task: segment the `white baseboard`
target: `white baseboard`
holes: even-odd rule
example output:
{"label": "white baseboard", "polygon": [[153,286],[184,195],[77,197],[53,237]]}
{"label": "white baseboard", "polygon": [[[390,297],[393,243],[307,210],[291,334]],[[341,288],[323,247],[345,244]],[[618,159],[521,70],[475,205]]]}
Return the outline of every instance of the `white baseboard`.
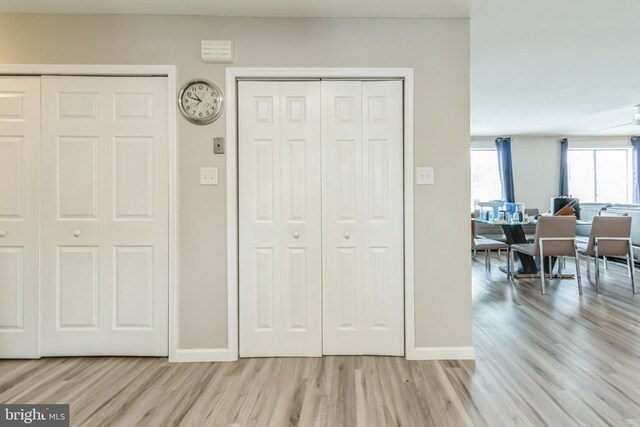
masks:
{"label": "white baseboard", "polygon": [[[417,347],[413,353],[412,357],[408,355],[407,359],[414,360],[476,360],[476,355],[473,347]],[[238,360],[234,357],[232,358],[227,348],[217,349],[206,349],[177,349],[174,359],[169,362],[224,362]]]}
{"label": "white baseboard", "polygon": [[476,360],[476,355],[473,347],[417,347],[414,352],[412,360]]}
{"label": "white baseboard", "polygon": [[222,362],[236,360],[235,358],[231,359],[228,348],[216,349],[211,349],[206,348],[202,349],[177,349],[175,356],[170,362]]}

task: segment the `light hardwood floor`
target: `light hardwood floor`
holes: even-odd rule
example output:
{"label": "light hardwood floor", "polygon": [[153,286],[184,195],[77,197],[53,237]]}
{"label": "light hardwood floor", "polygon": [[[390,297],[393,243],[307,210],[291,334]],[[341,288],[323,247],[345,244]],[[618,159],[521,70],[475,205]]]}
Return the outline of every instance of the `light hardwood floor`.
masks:
{"label": "light hardwood floor", "polygon": [[491,274],[484,271],[482,260],[474,264],[474,342],[478,356],[476,362],[410,362],[398,357],[325,357],[321,359],[281,358],[239,360],[235,363],[169,364],[164,360],[147,358],[60,358],[31,361],[0,361],[0,402],[71,403],[72,425],[105,426],[162,426],[166,425],[209,426],[243,425],[357,426],[399,425],[406,426],[540,426],[604,425],[640,426],[640,296],[633,296],[623,267],[613,266],[603,274],[603,294],[597,295],[583,267],[585,294],[580,298],[575,280],[552,281],[546,296],[540,295],[538,281],[522,281],[512,287],[496,267]]}

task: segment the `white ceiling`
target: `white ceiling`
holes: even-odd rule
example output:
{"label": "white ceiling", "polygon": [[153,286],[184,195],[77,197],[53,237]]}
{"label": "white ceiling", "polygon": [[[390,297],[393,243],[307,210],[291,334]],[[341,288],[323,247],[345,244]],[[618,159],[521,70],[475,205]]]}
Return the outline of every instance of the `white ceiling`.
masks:
{"label": "white ceiling", "polygon": [[281,17],[340,17],[455,18],[471,16],[471,127],[473,136],[520,135],[622,135],[640,134],[640,126],[625,126],[599,131],[599,129],[632,121],[635,105],[640,103],[640,59],[636,46],[639,41],[640,1],[636,0],[468,0],[158,0],[0,0],[0,12],[156,14]]}
{"label": "white ceiling", "polygon": [[471,7],[471,65],[471,98],[472,134],[479,136],[512,135],[627,135],[640,134],[640,126],[629,126],[600,131],[595,130],[631,121],[635,111],[633,106],[640,103],[640,57],[637,45],[640,41],[640,1],[634,0],[473,0]]}
{"label": "white ceiling", "polygon": [[149,14],[236,16],[249,17],[367,17],[376,18],[380,17],[409,18],[464,18],[469,16],[469,0],[0,0],[0,12],[106,14]]}

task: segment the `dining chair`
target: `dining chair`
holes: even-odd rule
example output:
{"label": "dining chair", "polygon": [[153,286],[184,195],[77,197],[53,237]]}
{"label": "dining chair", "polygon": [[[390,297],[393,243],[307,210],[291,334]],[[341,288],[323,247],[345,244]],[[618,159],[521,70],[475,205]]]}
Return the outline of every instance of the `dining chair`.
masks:
{"label": "dining chair", "polygon": [[[510,264],[514,266],[514,253],[517,252],[534,257],[540,257],[540,265],[539,269],[541,284],[541,293],[546,295],[546,288],[544,266],[545,257],[548,257],[549,269],[549,274],[552,275],[552,257],[560,257],[571,256],[574,258],[576,267],[576,275],[580,296],[583,292],[580,271],[580,267],[575,237],[576,225],[576,216],[541,216],[538,220],[533,243],[512,245],[510,252]],[[512,268],[509,276],[511,280],[515,279],[515,272]]]}
{"label": "dining chair", "polygon": [[[484,250],[485,254],[485,268],[487,271],[491,271],[491,251],[496,250],[500,251],[504,249],[509,251],[509,245],[505,243],[496,240],[484,238],[476,238],[475,233],[475,221],[472,220],[472,237],[471,241],[472,245],[473,258],[474,262],[476,259],[476,255],[478,250]],[[509,264],[509,256],[507,261]]]}
{"label": "dining chair", "polygon": [[[613,257],[626,259],[631,282],[632,292],[636,295],[635,282],[633,248],[631,238],[631,228],[632,218],[628,216],[606,216],[595,216],[593,220],[588,243],[585,245],[578,245],[579,253],[587,257],[588,267],[592,257],[595,261],[596,291],[600,294],[599,257]],[[588,268],[588,275],[590,275],[590,268]]]}
{"label": "dining chair", "polygon": [[[629,216],[628,212],[614,211],[603,210],[598,214],[601,216]],[[603,256],[603,262],[605,270],[606,271],[608,271],[608,258],[605,256]],[[588,273],[590,276],[590,264],[587,264],[588,268]]]}

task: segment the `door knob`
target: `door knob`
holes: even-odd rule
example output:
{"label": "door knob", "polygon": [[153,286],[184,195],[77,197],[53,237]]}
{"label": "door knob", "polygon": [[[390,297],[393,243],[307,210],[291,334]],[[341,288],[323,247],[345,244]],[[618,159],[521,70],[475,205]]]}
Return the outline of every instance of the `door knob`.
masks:
{"label": "door knob", "polygon": [[298,231],[294,231],[292,234],[295,239],[298,239],[300,237],[300,233]]}
{"label": "door knob", "polygon": [[74,237],[76,237],[76,238],[80,236],[81,234],[80,230],[75,230],[73,233]]}
{"label": "door knob", "polygon": [[345,231],[343,235],[345,239],[349,239],[350,238],[350,234],[348,231],[346,233]]}
{"label": "door knob", "polygon": [[0,230],[0,238],[4,238],[7,234],[8,233],[4,230]]}

